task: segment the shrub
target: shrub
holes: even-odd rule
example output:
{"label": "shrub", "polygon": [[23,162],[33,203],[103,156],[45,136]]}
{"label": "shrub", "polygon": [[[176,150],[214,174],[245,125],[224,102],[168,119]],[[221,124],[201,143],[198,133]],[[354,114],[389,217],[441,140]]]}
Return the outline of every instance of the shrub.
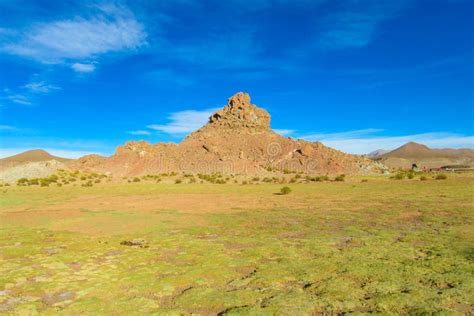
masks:
{"label": "shrub", "polygon": [[410,172],[409,174],[408,172],[407,178],[409,179],[413,179],[414,177],[414,173]]}
{"label": "shrub", "polygon": [[439,174],[434,178],[437,180],[446,180],[447,178],[448,177],[444,174]]}
{"label": "shrub", "polygon": [[286,195],[292,192],[291,188],[290,188],[286,186],[284,188],[283,186],[280,190],[280,194],[285,195]]}
{"label": "shrub", "polygon": [[90,180],[85,183],[81,185],[84,187],[92,187],[93,185],[92,181]]}
{"label": "shrub", "polygon": [[63,185],[61,183],[57,183],[57,186],[60,187]]}
{"label": "shrub", "polygon": [[45,181],[40,181],[40,186],[43,187],[48,187],[49,186],[49,182]]}
{"label": "shrub", "polygon": [[30,185],[39,185],[39,179],[35,178],[34,179],[30,179],[28,183]]}
{"label": "shrub", "polygon": [[396,174],[396,175],[392,178],[396,180],[400,180],[404,179],[405,176],[404,173],[399,172],[399,173]]}
{"label": "shrub", "polygon": [[335,181],[340,182],[346,181],[345,180],[345,175],[340,175],[336,177],[335,176]]}
{"label": "shrub", "polygon": [[175,184],[181,184],[182,183],[182,179],[176,179],[175,182]]}
{"label": "shrub", "polygon": [[81,176],[80,179],[81,180],[83,181],[87,179],[87,177],[85,176]]}
{"label": "shrub", "polygon": [[329,177],[326,175],[324,176],[319,177],[319,181],[329,181]]}
{"label": "shrub", "polygon": [[99,179],[97,179],[93,182],[96,183],[101,183],[101,180]]}
{"label": "shrub", "polygon": [[140,178],[136,177],[133,179],[133,182],[140,182],[141,181]]}
{"label": "shrub", "polygon": [[26,178],[21,178],[17,180],[17,185],[19,186],[23,186],[29,183],[28,179]]}
{"label": "shrub", "polygon": [[429,179],[425,176],[421,176],[420,179],[422,181],[426,181]]}
{"label": "shrub", "polygon": [[246,181],[242,181],[242,185],[247,185],[249,183]]}
{"label": "shrub", "polygon": [[364,183],[368,182],[368,179],[362,179],[361,182]]}
{"label": "shrub", "polygon": [[260,181],[260,178],[258,177],[254,177],[253,176],[252,181]]}

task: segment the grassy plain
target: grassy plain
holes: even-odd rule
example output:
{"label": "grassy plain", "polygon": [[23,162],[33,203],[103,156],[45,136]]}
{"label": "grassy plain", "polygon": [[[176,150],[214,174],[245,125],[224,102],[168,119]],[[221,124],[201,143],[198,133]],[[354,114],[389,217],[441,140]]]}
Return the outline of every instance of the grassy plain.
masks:
{"label": "grassy plain", "polygon": [[[370,178],[367,183],[351,177],[344,182],[319,182],[304,184],[289,184],[291,194],[280,195],[281,184],[226,184],[108,183],[95,186],[0,187],[0,313],[23,314],[86,314],[141,315],[146,313],[164,315],[200,314],[205,315],[307,315],[381,312],[411,314],[443,312],[457,314],[473,313],[474,205],[473,198],[474,176],[460,175],[446,180],[390,180],[386,178]],[[144,239],[142,246],[120,245],[123,240]]]}

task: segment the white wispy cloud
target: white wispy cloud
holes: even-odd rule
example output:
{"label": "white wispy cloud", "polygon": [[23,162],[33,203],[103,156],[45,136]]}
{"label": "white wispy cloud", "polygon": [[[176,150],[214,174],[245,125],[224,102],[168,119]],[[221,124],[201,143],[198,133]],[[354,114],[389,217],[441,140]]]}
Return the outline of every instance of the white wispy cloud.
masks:
{"label": "white wispy cloud", "polygon": [[7,125],[0,125],[0,131],[13,131],[17,130],[17,128],[13,126]]}
{"label": "white wispy cloud", "polygon": [[21,32],[19,36],[3,46],[2,50],[8,53],[33,59],[43,63],[61,63],[67,61],[77,61],[96,58],[102,54],[136,49],[145,44],[147,35],[143,26],[126,7],[113,5],[95,7],[95,14],[86,17],[80,16],[52,22],[35,24]]}
{"label": "white wispy cloud", "polygon": [[319,141],[328,146],[334,148],[350,153],[357,154],[365,154],[380,149],[394,149],[408,142],[414,142],[421,143],[433,148],[474,148],[474,136],[452,133],[440,132],[424,133],[396,136],[379,135],[380,129],[365,129],[352,131],[336,133],[327,133],[303,135],[299,137],[310,141]]}
{"label": "white wispy cloud", "polygon": [[338,10],[321,20],[319,26],[323,31],[319,33],[317,42],[320,47],[325,50],[336,50],[350,48],[356,48],[366,46],[373,40],[377,33],[377,29],[382,22],[395,16],[401,10],[405,7],[408,2],[407,0],[394,1],[390,0],[368,1],[363,0],[361,1],[344,1],[340,11]]}
{"label": "white wispy cloud", "polygon": [[275,132],[281,135],[285,136],[293,134],[296,131],[292,129],[273,129]]}
{"label": "white wispy cloud", "polygon": [[10,94],[5,97],[5,98],[11,102],[23,105],[31,105],[32,103],[30,99],[26,96],[22,94]]}
{"label": "white wispy cloud", "polygon": [[216,112],[220,108],[209,108],[211,109],[199,110],[188,110],[171,113],[168,117],[169,123],[165,124],[152,124],[147,126],[147,128],[163,132],[170,134],[180,135],[188,133],[200,128],[206,123],[211,115]]}
{"label": "white wispy cloud", "polygon": [[61,88],[60,87],[50,84],[49,84],[44,81],[40,81],[36,82],[32,82],[25,85],[24,87],[32,92],[37,93],[48,93],[55,90],[59,90]]}
{"label": "white wispy cloud", "polygon": [[138,130],[134,131],[128,131],[127,133],[131,135],[151,135],[151,132],[150,131],[142,130]]}
{"label": "white wispy cloud", "polygon": [[359,138],[363,136],[373,135],[373,134],[384,131],[382,129],[370,128],[368,129],[363,129],[343,132],[331,133],[316,133],[304,135],[304,139],[312,141],[328,140],[339,139],[350,139]]}
{"label": "white wispy cloud", "polygon": [[93,72],[96,68],[95,64],[93,63],[73,63],[71,66],[72,69],[77,72],[82,73],[89,73]]}

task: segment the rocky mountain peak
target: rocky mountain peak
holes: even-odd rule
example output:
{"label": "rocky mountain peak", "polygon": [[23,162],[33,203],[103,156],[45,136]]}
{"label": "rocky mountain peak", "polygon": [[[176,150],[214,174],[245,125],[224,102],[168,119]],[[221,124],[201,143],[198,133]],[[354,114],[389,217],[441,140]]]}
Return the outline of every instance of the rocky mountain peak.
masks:
{"label": "rocky mountain peak", "polygon": [[239,92],[229,98],[226,106],[212,115],[209,119],[209,124],[235,128],[243,127],[269,129],[270,127],[270,116],[268,112],[251,103],[251,99],[249,94],[243,92]]}

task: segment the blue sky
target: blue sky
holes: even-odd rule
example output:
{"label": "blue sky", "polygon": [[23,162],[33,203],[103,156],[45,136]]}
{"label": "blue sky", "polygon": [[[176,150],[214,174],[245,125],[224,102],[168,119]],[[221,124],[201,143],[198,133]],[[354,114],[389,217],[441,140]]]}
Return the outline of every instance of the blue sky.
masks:
{"label": "blue sky", "polygon": [[44,148],[56,154],[75,158],[86,153],[112,154],[116,147],[128,140],[167,141],[179,142],[185,135],[204,124],[211,112],[225,105],[227,98],[238,91],[250,92],[253,103],[268,110],[272,116],[272,127],[284,135],[315,141],[352,153],[366,153],[379,148],[391,149],[409,141],[421,142],[433,147],[474,147],[474,40],[473,0],[255,0],[199,1],[195,0],[155,1],[50,1],[0,0],[0,157],[32,148]]}

